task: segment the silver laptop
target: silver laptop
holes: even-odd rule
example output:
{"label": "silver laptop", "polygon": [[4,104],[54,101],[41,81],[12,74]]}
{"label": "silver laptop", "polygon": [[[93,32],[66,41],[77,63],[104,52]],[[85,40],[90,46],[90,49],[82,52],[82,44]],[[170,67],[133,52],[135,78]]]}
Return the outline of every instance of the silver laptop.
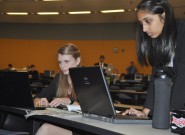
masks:
{"label": "silver laptop", "polygon": [[94,67],[83,67],[71,68],[69,69],[70,75],[74,88],[76,94],[79,101],[80,107],[81,105],[82,115],[85,117],[114,123],[143,123],[147,124],[152,122],[152,120],[148,118],[141,118],[136,116],[132,116],[126,115],[125,116],[121,115],[117,115],[115,110],[113,104],[109,90],[102,70],[101,67],[97,66],[92,66]]}

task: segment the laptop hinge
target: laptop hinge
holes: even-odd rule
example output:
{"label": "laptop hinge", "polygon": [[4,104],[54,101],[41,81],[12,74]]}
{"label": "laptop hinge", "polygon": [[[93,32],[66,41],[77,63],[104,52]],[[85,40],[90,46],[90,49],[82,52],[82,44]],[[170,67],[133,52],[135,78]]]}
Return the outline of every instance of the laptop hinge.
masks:
{"label": "laptop hinge", "polygon": [[86,118],[89,118],[102,121],[107,122],[114,123],[115,122],[115,118],[111,117],[107,117],[94,114],[84,113],[82,113],[82,116]]}

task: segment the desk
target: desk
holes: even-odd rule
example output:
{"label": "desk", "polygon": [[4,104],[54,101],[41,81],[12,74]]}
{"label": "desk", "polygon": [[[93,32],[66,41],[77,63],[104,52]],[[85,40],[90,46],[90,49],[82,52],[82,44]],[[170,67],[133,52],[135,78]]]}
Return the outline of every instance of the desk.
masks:
{"label": "desk", "polygon": [[122,89],[124,89],[128,87],[134,88],[133,87],[146,90],[147,89],[149,85],[149,81],[137,80],[121,80],[116,83],[120,83]]}
{"label": "desk", "polygon": [[140,110],[144,109],[143,108],[143,106],[132,105],[122,104],[114,103],[114,107],[117,108],[127,108],[125,109],[134,108]]}
{"label": "desk", "polygon": [[131,90],[110,90],[111,93],[126,93],[131,94],[142,95],[146,95],[147,93],[147,91],[143,91]]}
{"label": "desk", "polygon": [[110,90],[111,95],[112,94],[117,93],[115,94],[122,93],[129,95],[133,95],[134,99],[134,101],[135,103],[133,104],[138,105],[139,104],[139,100],[140,100],[142,95],[147,95],[147,91],[143,91],[131,90]]}
{"label": "desk", "polygon": [[[44,116],[46,115],[40,116],[38,115],[32,116],[29,118],[38,121],[46,122],[50,123],[63,127],[63,126],[73,130],[79,130],[87,132],[88,135],[90,134],[107,135],[177,135],[168,130],[161,130],[152,128],[151,124],[114,124],[86,118],[84,118],[79,114],[77,114],[72,117],[62,117]],[[12,108],[4,106],[0,106],[0,110],[8,113],[12,113],[13,112],[15,114],[24,115],[25,113],[25,111],[17,108]]]}

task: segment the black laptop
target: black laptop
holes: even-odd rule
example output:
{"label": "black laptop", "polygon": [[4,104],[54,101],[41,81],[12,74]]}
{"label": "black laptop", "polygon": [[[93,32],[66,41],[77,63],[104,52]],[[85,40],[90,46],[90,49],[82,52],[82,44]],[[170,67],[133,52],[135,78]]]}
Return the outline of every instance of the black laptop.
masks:
{"label": "black laptop", "polygon": [[71,68],[69,69],[70,75],[74,88],[76,94],[78,98],[80,106],[81,106],[82,114],[85,117],[91,118],[108,122],[117,123],[151,123],[152,121],[148,118],[141,118],[136,116],[132,116],[126,115],[125,116],[121,115],[117,115],[115,110],[113,104],[109,90],[102,70],[101,67],[97,66],[92,66],[94,67],[83,67]]}
{"label": "black laptop", "polygon": [[4,105],[14,107],[16,107],[28,109],[36,109],[34,106],[31,89],[30,85],[30,81],[27,72],[2,72],[4,71],[0,72],[0,105]]}

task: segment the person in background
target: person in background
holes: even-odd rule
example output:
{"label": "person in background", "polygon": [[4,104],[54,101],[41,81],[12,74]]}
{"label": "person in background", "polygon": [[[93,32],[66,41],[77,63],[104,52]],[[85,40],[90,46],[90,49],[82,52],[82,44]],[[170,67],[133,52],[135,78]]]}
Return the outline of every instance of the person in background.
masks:
{"label": "person in background", "polygon": [[35,81],[33,80],[38,80],[39,78],[39,73],[36,69],[35,65],[32,64],[29,69],[28,72],[28,73],[30,80]]}
{"label": "person in background", "polygon": [[132,62],[131,60],[130,65],[131,66],[127,67],[126,71],[127,69],[127,74],[122,73],[120,77],[122,79],[129,79],[133,80],[135,76],[136,72],[137,74],[137,70],[136,65],[135,67],[133,60]]}
{"label": "person in background", "polygon": [[95,65],[100,65],[98,66],[102,67],[103,70],[105,75],[106,75],[105,72],[105,71],[107,67],[109,65],[104,62],[105,60],[105,56],[104,55],[100,55],[99,60],[100,61],[94,64]]}
{"label": "person in background", "polygon": [[[69,74],[69,68],[76,67],[80,65],[81,58],[80,57],[80,50],[73,44],[69,43],[59,48],[58,53],[58,61],[60,69],[60,71],[55,77],[48,87],[46,88],[40,93],[34,97],[34,102],[35,106],[41,105],[42,106],[47,106],[56,107],[60,105],[78,104],[77,98],[75,94],[71,80]],[[63,128],[62,128],[49,124],[46,123],[41,126],[36,134],[37,135],[69,135],[76,134],[71,131]]]}
{"label": "person in background", "polygon": [[16,69],[15,67],[14,69],[12,64],[8,64],[8,67],[3,71],[10,71],[8,72],[16,71]]}
{"label": "person in background", "polygon": [[13,65],[12,64],[8,64],[8,66],[7,70],[11,71],[13,67]]}
{"label": "person in background", "polygon": [[[137,16],[138,20],[137,27],[136,31],[137,51],[138,60],[141,65],[145,66],[152,65],[152,76],[147,96],[144,107],[145,108],[141,111],[132,108],[125,111],[122,115],[130,114],[140,116],[148,116],[153,113],[154,103],[154,96],[155,86],[159,87],[163,85],[163,84],[168,85],[172,89],[170,106],[171,110],[185,110],[185,97],[184,99],[185,91],[185,84],[184,86],[185,75],[185,21],[181,20],[175,20],[173,11],[171,6],[167,0],[142,0],[137,7]],[[159,83],[154,83],[157,78]],[[164,78],[159,78],[163,76]]]}

